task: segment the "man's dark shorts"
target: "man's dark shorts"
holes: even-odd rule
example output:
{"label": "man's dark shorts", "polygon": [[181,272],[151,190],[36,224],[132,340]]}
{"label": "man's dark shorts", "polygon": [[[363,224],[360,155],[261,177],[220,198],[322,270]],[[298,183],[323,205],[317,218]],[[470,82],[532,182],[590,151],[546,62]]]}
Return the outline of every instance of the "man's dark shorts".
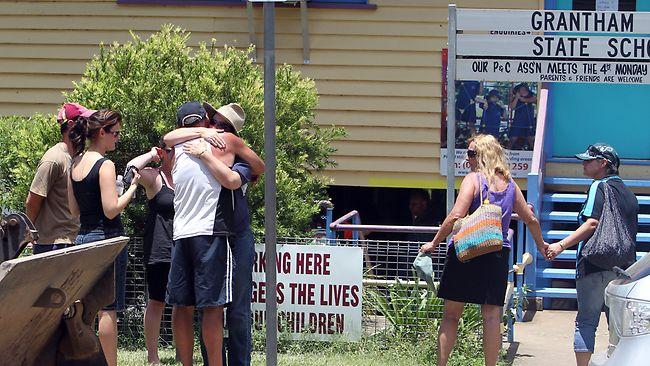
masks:
{"label": "man's dark shorts", "polygon": [[175,241],[172,251],[172,259],[167,290],[166,302],[171,305],[180,306],[193,306],[200,308],[222,306],[230,302],[232,298],[232,285],[233,263],[227,236],[196,236]]}

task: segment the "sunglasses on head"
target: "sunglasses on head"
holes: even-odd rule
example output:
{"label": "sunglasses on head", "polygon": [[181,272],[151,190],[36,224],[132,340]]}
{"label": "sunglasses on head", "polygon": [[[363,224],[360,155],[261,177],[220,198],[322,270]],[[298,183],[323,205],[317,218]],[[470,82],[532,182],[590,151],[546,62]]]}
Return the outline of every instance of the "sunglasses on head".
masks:
{"label": "sunglasses on head", "polygon": [[474,150],[472,150],[468,149],[467,152],[467,156],[473,158],[477,156],[477,152]]}
{"label": "sunglasses on head", "polygon": [[593,157],[595,158],[607,160],[608,162],[612,162],[606,157],[605,157],[599,149],[592,145],[590,145],[587,150],[588,155]]}

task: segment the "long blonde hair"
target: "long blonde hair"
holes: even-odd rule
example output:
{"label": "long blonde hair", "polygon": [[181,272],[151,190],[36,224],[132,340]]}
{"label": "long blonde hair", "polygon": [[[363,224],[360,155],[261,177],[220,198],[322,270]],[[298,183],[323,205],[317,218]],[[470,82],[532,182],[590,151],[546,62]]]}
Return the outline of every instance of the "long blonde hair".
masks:
{"label": "long blonde hair", "polygon": [[511,176],[508,164],[503,149],[495,137],[491,135],[481,134],[471,137],[470,142],[474,142],[477,155],[476,157],[477,163],[477,170],[485,174],[488,181],[494,183],[494,179],[497,174],[502,175],[506,180],[510,180]]}

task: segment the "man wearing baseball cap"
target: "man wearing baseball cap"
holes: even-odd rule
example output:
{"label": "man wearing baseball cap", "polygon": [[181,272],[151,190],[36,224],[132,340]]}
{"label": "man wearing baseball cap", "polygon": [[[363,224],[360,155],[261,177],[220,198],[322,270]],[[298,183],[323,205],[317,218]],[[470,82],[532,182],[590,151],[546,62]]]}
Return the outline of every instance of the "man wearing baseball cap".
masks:
{"label": "man wearing baseball cap", "polygon": [[[614,196],[615,200],[608,202],[617,204],[615,209],[619,211],[626,230],[629,237],[632,241],[636,241],[639,208],[637,199],[634,194],[624,183],[618,175],[620,160],[616,151],[612,146],[602,143],[597,143],[589,146],[585,152],[575,155],[576,158],[582,161],[584,175],[594,179],[588,191],[587,198],[578,217],[579,228],[564,239],[550,245],[547,251],[548,259],[552,260],[564,250],[577,244],[576,279],[576,287],[578,303],[578,311],[575,322],[574,343],[574,351],[578,366],[587,366],[594,351],[596,330],[604,303],[603,293],[608,283],[616,277],[616,273],[609,268],[601,268],[589,262],[582,254],[582,250],[585,244],[595,233],[604,210],[606,184],[609,192]],[[624,240],[613,238],[618,243]]]}
{"label": "man wearing baseball cap", "polygon": [[65,103],[58,112],[57,119],[62,137],[61,141],[46,151],[42,157],[37,167],[26,202],[26,214],[35,225],[39,233],[39,240],[34,246],[34,254],[68,246],[73,243],[79,228],[79,219],[71,214],[68,205],[68,171],[74,149],[70,139],[70,132],[79,120],[90,116],[97,111],[88,109],[76,103]]}

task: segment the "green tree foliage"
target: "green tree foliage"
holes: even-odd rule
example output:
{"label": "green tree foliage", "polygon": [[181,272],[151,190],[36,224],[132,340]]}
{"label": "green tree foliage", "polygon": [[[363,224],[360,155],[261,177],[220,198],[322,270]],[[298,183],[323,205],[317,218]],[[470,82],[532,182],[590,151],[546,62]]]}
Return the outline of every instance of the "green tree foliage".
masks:
{"label": "green tree foliage", "polygon": [[0,146],[2,150],[0,157],[0,208],[12,210],[24,210],[24,205],[38,162],[47,149],[57,143],[61,137],[58,125],[53,116],[45,116],[38,114],[29,118],[14,116],[0,117]]}
{"label": "green tree foliage", "polygon": [[[131,41],[124,44],[100,45],[99,52],[88,64],[82,78],[66,96],[66,100],[80,103],[90,108],[112,108],[123,114],[122,136],[116,150],[108,155],[115,163],[119,174],[130,159],[145,152],[158,143],[160,136],[174,128],[177,107],[184,102],[192,100],[207,101],[216,107],[233,102],[241,104],[248,116],[241,136],[263,159],[263,74],[261,69],[248,58],[248,50],[239,50],[232,47],[216,48],[214,42],[194,48],[187,45],[190,34],[182,29],[164,25],[161,30],[145,40],[133,35]],[[310,217],[319,210],[314,201],[325,198],[327,179],[314,173],[334,163],[329,157],[332,152],[331,141],[344,135],[344,130],[336,127],[320,128],[314,121],[314,110],[317,105],[317,95],[314,82],[302,76],[289,65],[277,67],[276,80],[278,234],[282,236],[307,235]],[[264,186],[263,179],[247,190],[254,232],[258,235],[263,234],[263,198]],[[123,217],[130,234],[139,235],[144,221],[144,195],[140,193],[137,205],[130,205]]]}

